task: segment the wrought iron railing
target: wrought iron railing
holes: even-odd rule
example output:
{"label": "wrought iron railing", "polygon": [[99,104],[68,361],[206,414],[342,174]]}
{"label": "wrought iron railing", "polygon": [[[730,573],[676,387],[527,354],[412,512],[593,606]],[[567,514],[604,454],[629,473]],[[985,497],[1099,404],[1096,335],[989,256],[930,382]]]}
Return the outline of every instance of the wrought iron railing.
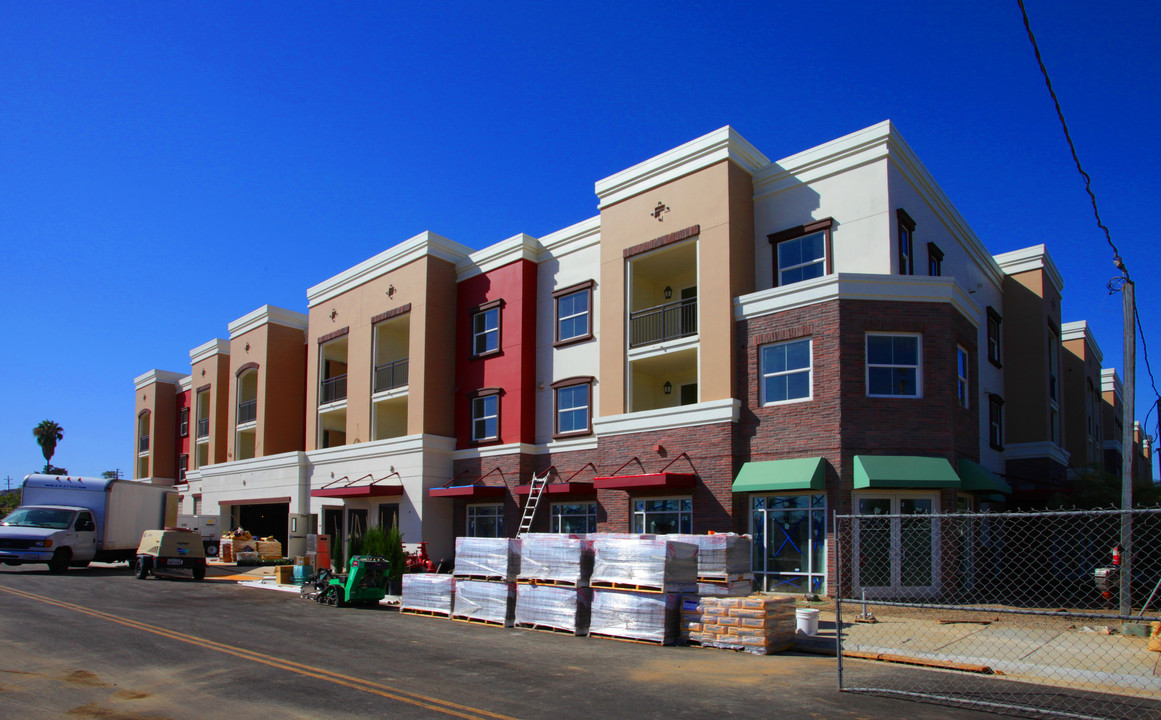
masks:
{"label": "wrought iron railing", "polygon": [[374,387],[374,392],[379,392],[404,386],[408,384],[409,364],[409,358],[375,366]]}
{"label": "wrought iron railing", "polygon": [[630,314],[630,347],[636,347],[694,335],[698,333],[697,314],[697,298],[689,298],[637,311]]}
{"label": "wrought iron railing", "polygon": [[238,415],[237,424],[241,424],[256,421],[257,400],[250,400],[239,403],[238,408]]}
{"label": "wrought iron railing", "polygon": [[326,404],[346,399],[347,395],[347,374],[342,374],[323,380],[321,384],[321,391],[320,404]]}

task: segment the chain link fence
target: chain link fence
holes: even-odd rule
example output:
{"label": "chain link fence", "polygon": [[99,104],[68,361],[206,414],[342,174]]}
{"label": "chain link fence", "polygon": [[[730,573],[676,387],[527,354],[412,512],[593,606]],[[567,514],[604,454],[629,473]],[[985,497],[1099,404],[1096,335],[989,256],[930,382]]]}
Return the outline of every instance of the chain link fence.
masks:
{"label": "chain link fence", "polygon": [[[898,514],[836,516],[836,614],[840,690],[909,697],[920,700],[1041,717],[1161,719],[1161,651],[1161,638],[1151,639],[1161,624],[1161,509],[1013,513],[923,514],[901,503]],[[1124,564],[1113,565],[1114,546],[1119,546]]]}

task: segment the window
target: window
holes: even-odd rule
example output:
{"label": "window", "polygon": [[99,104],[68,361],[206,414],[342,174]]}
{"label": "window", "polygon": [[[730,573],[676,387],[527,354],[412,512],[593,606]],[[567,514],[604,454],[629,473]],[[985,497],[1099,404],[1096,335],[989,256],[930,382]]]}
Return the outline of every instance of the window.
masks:
{"label": "window", "polygon": [[593,281],[589,281],[553,292],[556,309],[556,335],[554,344],[558,346],[587,340],[592,338],[590,315]]}
{"label": "window", "polygon": [[185,482],[188,469],[188,455],[183,454],[178,457],[178,482]]}
{"label": "window", "polygon": [[201,495],[192,495],[192,513],[196,515],[202,513],[202,509],[203,505]]}
{"label": "window", "polygon": [[1059,407],[1058,387],[1059,337],[1050,329],[1048,336],[1048,351],[1047,355],[1048,367],[1047,377],[1049,404],[1049,439],[1053,442],[1059,442],[1059,418],[1060,414]]}
{"label": "window", "polygon": [[476,442],[498,439],[499,391],[493,391],[489,394],[476,396],[472,400],[472,440]]}
{"label": "window", "polygon": [[764,346],[760,348],[761,404],[765,405],[796,400],[810,399],[812,393],[811,372],[811,360],[812,344],[810,338],[796,340]]}
{"label": "window", "polygon": [[968,351],[961,346],[957,346],[957,398],[960,405],[965,408],[970,407],[969,392],[969,358]]}
{"label": "window", "polygon": [[190,413],[189,408],[182,408],[179,412],[179,437],[187,437],[189,433],[189,423]]}
{"label": "window", "polygon": [[876,335],[868,334],[866,342],[867,384],[867,395],[872,396],[901,397],[920,397],[921,392],[920,375],[920,337],[916,335]]}
{"label": "window", "polygon": [[774,263],[774,283],[778,286],[783,286],[829,274],[833,271],[831,227],[834,219],[826,219],[769,235],[768,240],[773,245]]}
{"label": "window", "polygon": [[997,395],[989,395],[989,443],[992,448],[998,450],[1003,450],[1003,408],[1004,400]]}
{"label": "window", "polygon": [[479,356],[499,352],[500,346],[500,319],[501,301],[494,301],[477,307],[472,316],[472,352],[474,356]]}
{"label": "window", "polygon": [[593,533],[597,531],[597,502],[582,502],[580,503],[561,503],[553,504],[550,509],[550,532],[576,534]]}
{"label": "window", "polygon": [[987,307],[987,334],[988,360],[997,367],[1002,367],[1001,322],[1002,324],[1002,318],[992,307]]}
{"label": "window", "polygon": [[488,505],[467,505],[467,537],[480,537],[497,538],[504,537],[504,521],[502,504]]}
{"label": "window", "polygon": [[579,377],[553,382],[555,405],[554,437],[585,434],[591,433],[591,377]]}
{"label": "window", "polygon": [[915,223],[901,207],[897,212],[898,240],[899,272],[904,275],[914,275],[914,239]]}
{"label": "window", "polygon": [[928,271],[930,276],[937,277],[942,275],[942,265],[944,254],[934,243],[928,243]]}
{"label": "window", "polygon": [[826,495],[807,495],[752,496],[751,532],[753,540],[753,554],[752,563],[756,582],[755,587],[767,591],[810,593],[825,593],[826,571]]}
{"label": "window", "polygon": [[634,501],[633,522],[633,532],[655,534],[692,533],[692,498],[674,498],[672,499],[640,499]]}

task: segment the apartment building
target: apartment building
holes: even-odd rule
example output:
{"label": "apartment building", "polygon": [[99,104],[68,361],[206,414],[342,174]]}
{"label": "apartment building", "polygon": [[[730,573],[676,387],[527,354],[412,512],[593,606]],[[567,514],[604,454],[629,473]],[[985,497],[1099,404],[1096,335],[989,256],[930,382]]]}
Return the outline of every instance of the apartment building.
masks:
{"label": "apartment building", "polygon": [[[307,290],[307,315],[268,306],[229,324],[230,341],[213,340],[190,351],[191,376],[153,371],[137,379],[139,394],[172,398],[138,401],[138,432],[157,433],[155,416],[192,408],[197,428],[183,494],[184,510],[221,514],[229,523],[285,538],[293,555],[314,526],[340,540],[373,525],[399,525],[407,542],[427,542],[433,556],[449,555],[458,535],[512,536],[546,478],[530,522],[532,531],[652,533],[734,531],[753,534],[758,588],[824,593],[835,576],[826,520],[833,513],[904,515],[1003,506],[1012,495],[1033,499],[1065,486],[1070,448],[1063,437],[1073,402],[1061,347],[1080,335],[1083,375],[1107,396],[1098,350],[1087,329],[1059,323],[1063,283],[1044,245],[993,257],[889,121],[773,162],[728,126],[597,181],[597,216],[539,238],[519,234],[478,251],[429,232],[413,237]],[[941,576],[933,533],[927,569],[900,578],[885,556],[864,557],[854,582],[867,589],[937,590]],[[1095,426],[1082,454],[1109,452]],[[137,474],[168,476],[156,459]],[[1108,400],[1102,396],[1100,428],[1110,427]],[[901,524],[886,526],[898,546]]]}

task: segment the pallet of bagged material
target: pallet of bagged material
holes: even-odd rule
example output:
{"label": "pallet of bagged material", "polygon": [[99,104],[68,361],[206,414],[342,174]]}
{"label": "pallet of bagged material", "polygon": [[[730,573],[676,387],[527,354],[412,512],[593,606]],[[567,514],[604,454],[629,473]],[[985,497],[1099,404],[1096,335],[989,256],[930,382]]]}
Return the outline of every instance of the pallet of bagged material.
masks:
{"label": "pallet of bagged material", "polygon": [[488,624],[496,624],[510,627],[514,619],[514,606],[516,587],[514,583],[499,583],[458,579],[455,584],[453,619],[469,622],[482,622]]}
{"label": "pallet of bagged material", "polygon": [[458,537],[455,543],[455,568],[453,574],[458,577],[467,579],[510,582],[515,580],[519,573],[521,540],[517,538]]}
{"label": "pallet of bagged material", "polygon": [[576,635],[583,635],[587,633],[591,616],[592,590],[588,588],[564,587],[534,584],[517,584],[515,611],[515,625],[519,627],[544,627],[570,632]]}
{"label": "pallet of bagged material", "polygon": [[703,535],[682,534],[668,535],[668,539],[695,544],[698,548],[698,567],[697,574],[700,581],[728,581],[744,579],[752,579],[752,538],[748,535],[739,535],[735,533],[716,533]]}
{"label": "pallet of bagged material", "polygon": [[590,636],[605,636],[671,645],[676,642],[680,595],[675,593],[640,593],[594,588],[589,630]]}
{"label": "pallet of bagged material", "polygon": [[530,533],[521,537],[518,581],[545,584],[556,584],[577,587],[587,586],[592,572],[594,556],[593,542],[582,536],[566,534]]}
{"label": "pallet of bagged material", "polygon": [[452,575],[428,573],[407,573],[402,576],[402,591],[400,603],[401,610],[429,611],[447,616],[451,614],[454,606],[456,580]]}
{"label": "pallet of bagged material", "polygon": [[753,593],[753,582],[752,577],[729,581],[707,581],[700,579],[697,584],[697,594],[701,596],[745,596]]}
{"label": "pallet of bagged material", "polygon": [[686,634],[690,642],[706,647],[737,650],[760,654],[767,654],[787,649],[794,644],[796,636],[795,599],[789,596],[754,595],[745,597],[701,597],[697,606],[700,616],[696,624],[689,622]]}
{"label": "pallet of bagged material", "polygon": [[643,592],[692,592],[696,590],[698,548],[694,544],[660,539],[628,539],[600,537],[593,540],[594,564],[590,585],[597,588],[628,590]]}

